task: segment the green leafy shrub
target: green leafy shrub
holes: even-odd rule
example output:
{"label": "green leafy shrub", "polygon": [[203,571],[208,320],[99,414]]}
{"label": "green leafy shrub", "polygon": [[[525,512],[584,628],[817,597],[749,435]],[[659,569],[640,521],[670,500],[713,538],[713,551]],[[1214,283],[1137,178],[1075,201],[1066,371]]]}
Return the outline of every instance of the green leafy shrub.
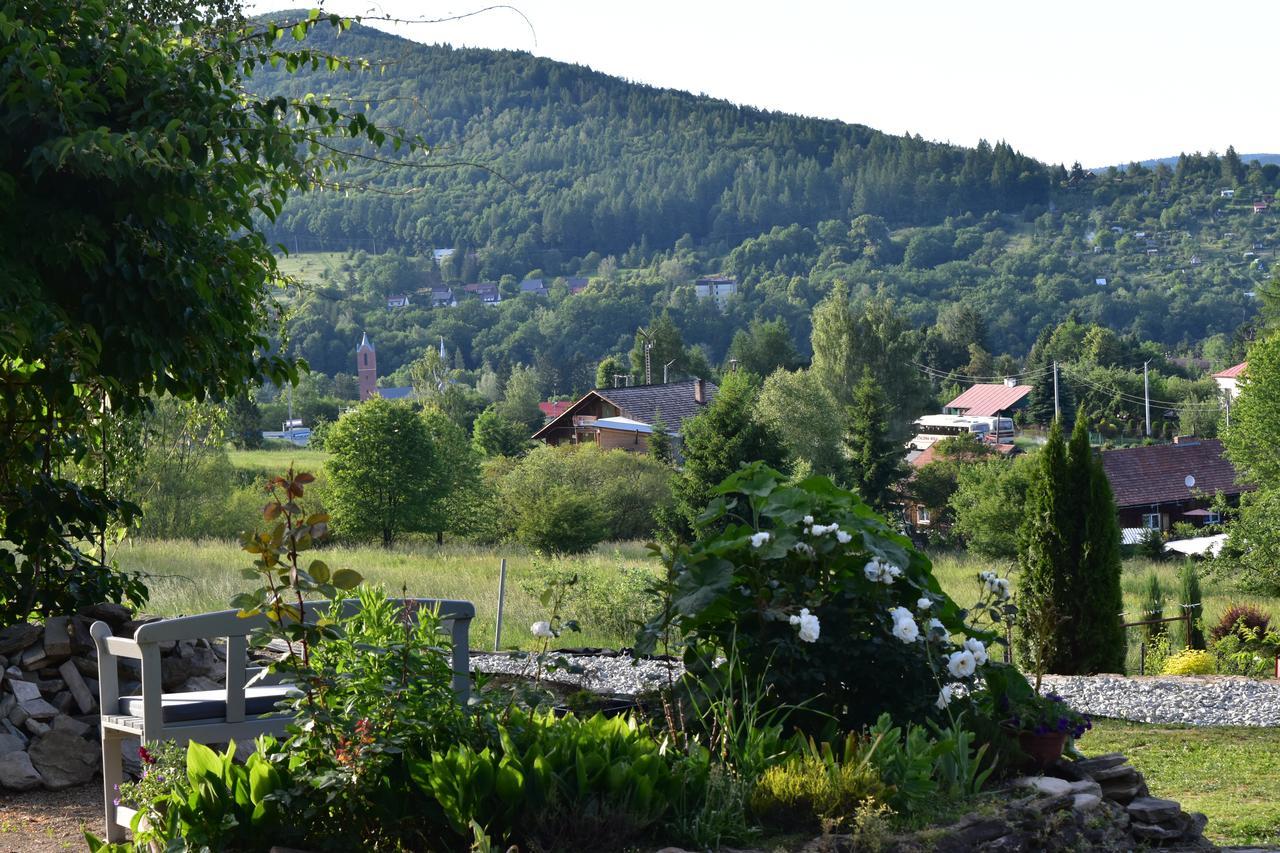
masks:
{"label": "green leafy shrub", "polygon": [[869,762],[873,752],[855,736],[850,735],[844,755],[838,761],[826,742],[820,748],[810,739],[807,753],[768,768],[758,779],[752,798],[752,808],[767,824],[790,829],[818,830],[823,826],[848,826],[858,808],[868,801],[883,803],[887,790],[876,768]]}
{"label": "green leafy shrub", "polygon": [[607,536],[606,519],[597,497],[589,494],[577,492],[566,487],[553,487],[548,489],[538,501],[526,507],[516,520],[514,539],[532,550],[549,554],[579,554],[590,550]]}
{"label": "green leafy shrub", "polygon": [[1165,675],[1175,675],[1180,676],[1213,674],[1216,670],[1216,664],[1214,656],[1207,651],[1196,649],[1185,649],[1171,655],[1167,658],[1160,672]]}
{"label": "green leafy shrub", "polygon": [[603,838],[615,847],[640,836],[672,815],[672,803],[707,785],[708,754],[702,750],[687,758],[665,748],[649,727],[632,718],[595,716],[584,720],[571,715],[529,714],[515,709],[508,721],[497,726],[497,748],[460,744],[413,761],[410,770],[414,783],[437,801],[458,837],[468,837],[473,819],[494,837],[541,849],[582,849],[598,845]]}
{"label": "green leafy shrub", "polygon": [[[664,553],[667,577],[655,586],[661,611],[636,638],[639,651],[650,651],[677,631],[685,638],[685,666],[698,679],[724,666],[713,661],[733,644],[749,679],[762,677],[764,703],[803,705],[791,718],[814,733],[833,720],[843,731],[854,731],[888,711],[896,720],[923,720],[961,697],[953,686],[1003,665],[989,659],[985,644],[997,638],[971,624],[980,618],[1007,619],[1007,581],[989,576],[978,611],[962,611],[941,589],[926,558],[855,495],[818,476],[787,487],[781,474],[757,462],[724,480],[700,522],[712,535]],[[961,645],[952,641],[955,634],[968,637]]]}
{"label": "green leafy shrub", "polygon": [[1235,630],[1211,642],[1211,651],[1215,657],[1217,673],[1255,677],[1269,677],[1273,674],[1275,657],[1280,654],[1280,633],[1268,628],[1250,627],[1242,618],[1237,621]]}

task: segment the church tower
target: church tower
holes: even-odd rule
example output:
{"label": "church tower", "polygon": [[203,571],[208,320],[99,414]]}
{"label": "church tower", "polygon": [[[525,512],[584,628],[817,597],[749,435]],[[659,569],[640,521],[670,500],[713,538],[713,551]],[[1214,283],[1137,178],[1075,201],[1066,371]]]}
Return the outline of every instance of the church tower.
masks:
{"label": "church tower", "polygon": [[356,351],[359,398],[362,403],[377,392],[377,386],[376,351],[365,333]]}

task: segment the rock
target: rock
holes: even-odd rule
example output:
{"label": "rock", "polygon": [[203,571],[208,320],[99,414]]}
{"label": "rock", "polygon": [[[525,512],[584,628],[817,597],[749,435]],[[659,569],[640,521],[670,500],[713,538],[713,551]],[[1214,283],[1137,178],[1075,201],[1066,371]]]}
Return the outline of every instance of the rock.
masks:
{"label": "rock", "polygon": [[20,665],[23,670],[30,671],[37,670],[43,667],[51,660],[51,656],[46,653],[42,643],[37,642],[36,644],[28,647],[22,654],[20,660]]}
{"label": "rock", "polygon": [[1183,832],[1177,828],[1170,828],[1159,825],[1133,821],[1130,826],[1129,830],[1135,838],[1145,841],[1168,841],[1180,839]]}
{"label": "rock", "polygon": [[71,631],[72,653],[76,655],[83,655],[96,650],[90,631],[92,621],[83,616],[77,615],[71,619]]}
{"label": "rock", "polygon": [[64,731],[79,737],[83,738],[88,736],[92,728],[89,724],[80,721],[68,716],[62,715],[52,720],[51,727],[53,731]]}
{"label": "rock", "polygon": [[11,734],[6,731],[0,733],[0,756],[17,751],[25,751],[27,742],[15,734]]}
{"label": "rock", "polygon": [[1129,763],[1127,757],[1120,753],[1108,753],[1105,754],[1072,762],[1075,768],[1091,776],[1097,771],[1104,770]]}
{"label": "rock", "polygon": [[50,732],[50,726],[43,722],[34,718],[29,718],[24,724],[24,728],[32,735],[38,737]]}
{"label": "rock", "polygon": [[99,672],[97,660],[81,656],[77,656],[72,658],[73,663],[82,676],[89,678],[98,678]]}
{"label": "rock", "polygon": [[972,814],[964,818],[957,824],[948,828],[943,836],[937,839],[936,853],[959,853],[972,850],[1009,834],[1011,829],[1004,820]]}
{"label": "rock", "polygon": [[1078,812],[1084,812],[1091,811],[1097,807],[1102,801],[1100,795],[1091,793],[1077,793],[1073,795],[1073,809]]}
{"label": "rock", "polygon": [[11,710],[7,717],[7,721],[16,726],[22,726],[28,720],[30,715],[24,710],[21,704],[15,704]]}
{"label": "rock", "polygon": [[1040,816],[1051,814],[1055,812],[1073,808],[1075,795],[1065,792],[1061,794],[1038,798],[1027,803],[1024,808],[1033,815]]}
{"label": "rock", "polygon": [[0,629],[0,654],[7,656],[25,649],[37,640],[41,633],[41,628],[37,625],[33,625],[23,622]]}
{"label": "rock", "polygon": [[1077,762],[1062,759],[1058,759],[1045,770],[1047,774],[1073,782],[1091,778],[1076,766]]}
{"label": "rock", "polygon": [[0,787],[16,791],[25,791],[39,787],[43,781],[41,775],[33,765],[28,753],[23,751],[16,751],[5,754],[0,754]]}
{"label": "rock", "polygon": [[1137,772],[1131,765],[1123,764],[1092,771],[1089,774],[1094,781],[1101,783],[1126,780],[1137,776]]}
{"label": "rock", "polygon": [[93,695],[86,685],[83,678],[73,662],[69,661],[59,666],[59,673],[65,682],[81,713],[90,713],[96,706]]}
{"label": "rock", "polygon": [[1072,783],[1069,787],[1070,792],[1074,794],[1093,794],[1101,797],[1102,793],[1101,786],[1097,783],[1090,780],[1080,780],[1082,781]]}
{"label": "rock", "polygon": [[45,623],[43,644],[46,655],[50,657],[70,656],[72,652],[72,643],[68,627],[70,619],[66,616],[55,616],[47,619]]}
{"label": "rock", "polygon": [[206,676],[197,675],[187,680],[182,686],[181,690],[184,692],[190,692],[212,690],[216,690],[222,688],[223,684]]}
{"label": "rock", "polygon": [[1163,823],[1176,819],[1181,812],[1180,804],[1175,801],[1149,797],[1136,797],[1127,806],[1127,810],[1133,820],[1148,823]]}
{"label": "rock", "polygon": [[161,657],[162,688],[166,692],[174,692],[185,682],[193,676],[204,674],[193,659],[176,656]]}
{"label": "rock", "polygon": [[16,737],[26,745],[28,739],[26,735],[6,717],[0,720],[0,733],[6,733]]}
{"label": "rock", "polygon": [[7,719],[10,712],[17,704],[16,698],[11,693],[6,693],[0,700],[0,719]]}
{"label": "rock", "polygon": [[113,633],[119,633],[119,628],[133,617],[128,607],[114,603],[99,603],[80,610],[81,614],[91,621],[104,621],[111,627]]}
{"label": "rock", "polygon": [[69,691],[63,690],[58,693],[54,698],[51,704],[62,714],[68,714],[74,704],[74,699]]}
{"label": "rock", "polygon": [[1023,777],[1013,780],[1012,786],[1020,788],[1030,788],[1042,794],[1054,796],[1067,793],[1070,789],[1071,783],[1055,777],[1047,776],[1038,776],[1036,777]]}
{"label": "rock", "polygon": [[45,787],[51,790],[57,790],[85,783],[94,778],[98,769],[98,751],[90,748],[84,739],[65,731],[51,731],[31,745],[28,752],[31,762],[43,778]]}
{"label": "rock", "polygon": [[1132,782],[1115,785],[1103,785],[1102,788],[1103,795],[1106,799],[1114,801],[1121,805],[1126,805],[1136,797],[1140,795],[1141,783]]}

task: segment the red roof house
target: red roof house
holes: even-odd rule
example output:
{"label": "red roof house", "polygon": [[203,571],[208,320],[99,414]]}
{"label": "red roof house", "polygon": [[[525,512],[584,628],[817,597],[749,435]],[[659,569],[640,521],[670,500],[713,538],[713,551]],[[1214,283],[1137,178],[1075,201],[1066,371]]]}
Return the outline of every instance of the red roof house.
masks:
{"label": "red roof house", "polygon": [[1033,388],[1027,385],[1014,385],[1011,380],[1001,384],[975,384],[943,407],[945,414],[979,417],[1010,417],[1013,410],[1025,406],[1027,396]]}
{"label": "red roof house", "polygon": [[545,401],[538,404],[539,408],[542,412],[545,418],[549,420],[559,417],[572,406],[574,401],[568,400],[563,401]]}
{"label": "red roof house", "polygon": [[1212,496],[1220,492],[1234,505],[1241,493],[1253,487],[1237,483],[1237,471],[1223,453],[1222,441],[1215,439],[1178,438],[1173,444],[1134,447],[1105,451],[1101,455],[1103,466],[1113,492],[1122,528],[1150,528],[1166,530],[1179,521],[1201,525],[1218,519],[1197,510],[1209,510]]}

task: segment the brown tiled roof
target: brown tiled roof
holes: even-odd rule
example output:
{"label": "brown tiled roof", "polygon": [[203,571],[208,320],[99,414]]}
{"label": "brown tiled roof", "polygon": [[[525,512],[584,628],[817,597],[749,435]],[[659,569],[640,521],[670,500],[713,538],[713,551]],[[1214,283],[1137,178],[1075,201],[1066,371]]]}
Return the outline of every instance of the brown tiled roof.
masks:
{"label": "brown tiled roof", "polygon": [[1213,374],[1213,378],[1236,378],[1244,371],[1247,366],[1247,361],[1238,364],[1219,372]]}
{"label": "brown tiled roof", "polygon": [[1003,384],[976,384],[945,405],[944,409],[964,409],[966,415],[977,417],[990,417],[1015,405],[1033,390],[1031,386],[1021,385],[1009,387]]}
{"label": "brown tiled roof", "polygon": [[[1224,455],[1221,441],[1215,439],[1187,440],[1178,444],[1146,446],[1103,451],[1102,462],[1118,507],[1137,507],[1188,500],[1193,497],[1193,491],[1211,495],[1219,491],[1229,495],[1237,495],[1249,488],[1236,483],[1236,470]],[[1188,475],[1195,478],[1194,486],[1189,488],[1184,481]]]}
{"label": "brown tiled roof", "polygon": [[702,412],[715,398],[719,386],[710,381],[704,381],[704,403],[698,403],[694,398],[694,390],[697,379],[663,384],[639,385],[629,387],[596,389],[589,392],[532,436],[537,439],[574,414],[584,402],[593,397],[599,397],[614,405],[623,417],[651,425],[659,411],[669,430],[678,431],[682,423]]}

